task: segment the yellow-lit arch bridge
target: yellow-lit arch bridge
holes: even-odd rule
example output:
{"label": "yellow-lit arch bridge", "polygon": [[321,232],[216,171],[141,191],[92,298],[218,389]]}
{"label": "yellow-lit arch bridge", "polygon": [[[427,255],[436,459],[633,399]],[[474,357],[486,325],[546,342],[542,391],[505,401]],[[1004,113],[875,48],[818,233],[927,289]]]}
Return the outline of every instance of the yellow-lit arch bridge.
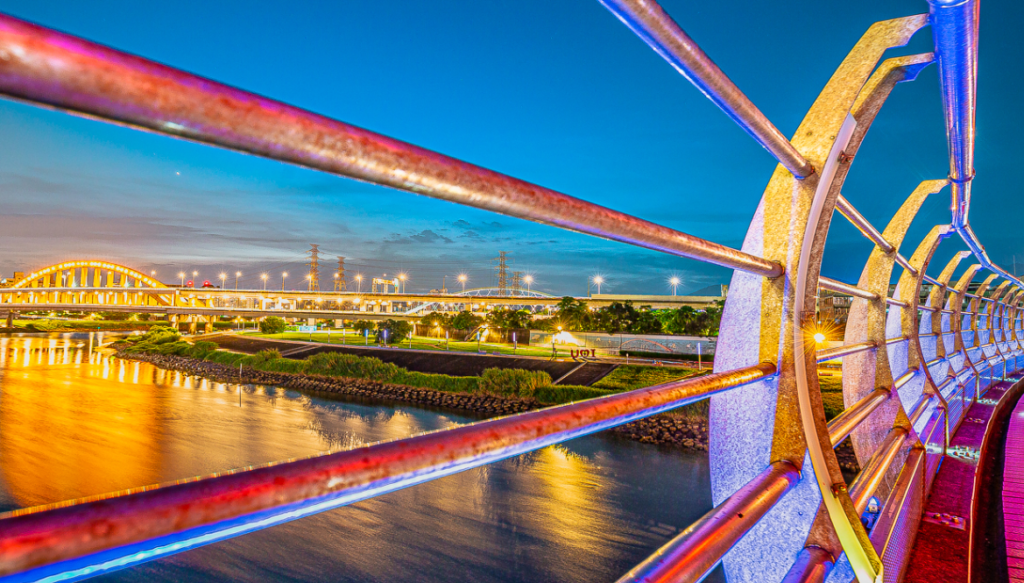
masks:
{"label": "yellow-lit arch bridge", "polygon": [[[256,320],[271,315],[299,319],[401,319],[416,320],[429,310],[452,312],[467,310],[481,313],[496,307],[521,307],[537,311],[557,304],[562,298],[535,295],[480,295],[437,293],[379,293],[253,290],[232,290],[217,288],[195,288],[167,285],[140,271],[115,263],[97,260],[79,260],[59,263],[32,272],[9,287],[0,288],[0,315],[6,314],[9,328],[16,313],[35,311],[165,313],[173,323],[184,317],[190,322],[212,324],[212,319],[225,316]],[[700,309],[723,297],[704,296],[598,296],[585,299],[596,308],[618,301],[632,300],[638,305],[666,308],[688,305]]]}

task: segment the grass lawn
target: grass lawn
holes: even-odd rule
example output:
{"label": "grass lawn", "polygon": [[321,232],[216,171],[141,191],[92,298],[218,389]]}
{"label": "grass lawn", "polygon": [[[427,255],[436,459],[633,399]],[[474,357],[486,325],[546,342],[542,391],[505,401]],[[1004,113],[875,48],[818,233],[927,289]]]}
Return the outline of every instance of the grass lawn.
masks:
{"label": "grass lawn", "polygon": [[[367,344],[363,336],[349,329],[344,336],[341,331],[332,330],[329,335],[325,330],[311,333],[289,332],[278,334],[242,333],[246,336],[275,339],[310,341],[327,343],[340,345],[345,344],[362,346]],[[491,354],[496,352],[500,354],[545,357],[550,357],[552,353],[551,346],[539,347],[521,346],[514,351],[512,345],[483,342],[479,344],[479,349]],[[408,348],[424,350],[445,351],[445,339],[420,336],[413,336],[411,343],[407,340],[390,346],[401,348]],[[448,351],[477,353],[478,345],[476,341],[465,342],[448,340]],[[558,350],[558,357],[570,358],[570,349],[575,349],[575,346],[559,345]],[[375,346],[371,337],[368,346]]]}
{"label": "grass lawn", "polygon": [[819,385],[826,417],[826,420],[830,420],[839,415],[845,409],[842,391],[842,376],[829,376],[819,375]]}
{"label": "grass lawn", "polygon": [[678,367],[664,367],[633,365],[620,365],[619,367],[593,385],[596,388],[624,391],[652,386],[696,375],[697,370]]}

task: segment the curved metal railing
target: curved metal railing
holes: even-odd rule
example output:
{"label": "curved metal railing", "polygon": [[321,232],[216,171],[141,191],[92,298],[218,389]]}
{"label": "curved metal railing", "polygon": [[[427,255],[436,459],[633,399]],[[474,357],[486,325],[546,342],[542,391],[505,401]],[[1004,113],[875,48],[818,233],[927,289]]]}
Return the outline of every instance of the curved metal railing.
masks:
{"label": "curved metal railing", "polygon": [[[713,375],[527,413],[341,452],[0,515],[0,580],[77,579],[192,548],[433,479],[711,397],[710,450],[715,508],[623,577],[622,581],[698,581],[721,562],[730,581],[821,581],[840,570],[862,582],[900,580],[923,505],[947,443],[969,404],[1022,363],[1021,283],[990,261],[967,222],[973,164],[974,93],[977,50],[977,0],[950,4],[932,0],[932,13],[875,23],[858,41],[811,107],[792,140],[787,140],[653,0],[600,0],[608,8],[779,160],[739,251],[293,107],[58,32],[0,15],[0,95],[52,108],[262,156],[735,269],[724,313]],[[881,60],[886,49],[901,45],[932,23],[950,143],[950,178],[922,182],[882,230],[872,225],[840,192],[857,150],[890,92],[936,60],[932,53]],[[831,219],[844,216],[874,246],[857,284],[822,278],[820,268]],[[813,301],[821,288],[853,297],[843,346],[819,351],[813,340]],[[908,227],[924,201],[951,184],[953,195],[953,222],[934,227],[909,254],[901,252]],[[842,358],[845,412],[826,424],[817,375],[818,361]],[[927,275],[938,244],[958,232],[972,251],[959,253],[936,275]],[[849,440],[863,469],[850,484],[844,480],[833,448]],[[882,500],[884,511],[870,533],[859,520],[870,499]],[[977,260],[953,283],[958,264],[973,255]],[[983,268],[992,274],[972,291],[970,285]],[[902,270],[890,296],[890,285],[896,268]]]}

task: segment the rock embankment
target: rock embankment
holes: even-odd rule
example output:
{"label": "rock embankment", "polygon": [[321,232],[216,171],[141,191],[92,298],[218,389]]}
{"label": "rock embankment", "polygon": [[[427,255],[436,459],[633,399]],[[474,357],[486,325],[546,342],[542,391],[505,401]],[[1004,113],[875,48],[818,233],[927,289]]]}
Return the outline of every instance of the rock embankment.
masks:
{"label": "rock embankment", "polygon": [[[471,413],[487,418],[518,413],[543,407],[535,399],[479,394],[453,393],[385,383],[364,379],[261,371],[248,368],[239,369],[225,365],[182,356],[117,352],[118,358],[148,362],[162,368],[202,377],[218,382],[271,385],[294,390],[334,394],[436,407]],[[612,429],[615,434],[645,443],[675,446],[688,449],[707,450],[707,422],[693,420],[669,413],[658,415],[626,424]]]}

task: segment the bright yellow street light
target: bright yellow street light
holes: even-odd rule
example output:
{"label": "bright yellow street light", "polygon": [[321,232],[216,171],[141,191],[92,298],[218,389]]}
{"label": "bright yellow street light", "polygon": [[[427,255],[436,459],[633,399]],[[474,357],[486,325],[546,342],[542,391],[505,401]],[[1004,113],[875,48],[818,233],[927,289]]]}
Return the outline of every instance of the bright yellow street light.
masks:
{"label": "bright yellow street light", "polygon": [[825,336],[822,332],[818,332],[814,334],[814,338],[815,342],[820,343],[818,344],[825,342]]}
{"label": "bright yellow street light", "polygon": [[285,279],[288,275],[287,272],[283,272],[282,275],[282,291],[284,291],[285,287]]}
{"label": "bright yellow street light", "polygon": [[261,273],[261,278],[263,281],[263,288],[265,292],[266,290],[266,283],[268,278],[268,274],[267,273],[263,273],[262,275]]}
{"label": "bright yellow street light", "polygon": [[527,284],[528,292],[528,294],[531,290],[531,286],[534,280],[534,278],[530,275],[526,275],[523,279],[523,281]]}
{"label": "bright yellow street light", "polygon": [[680,278],[674,276],[668,281],[672,287],[672,295],[675,296],[677,291],[677,287],[681,282]]}
{"label": "bright yellow street light", "polygon": [[356,276],[358,291],[357,289],[357,293],[361,293],[361,283],[363,278],[361,274],[357,274]]}

